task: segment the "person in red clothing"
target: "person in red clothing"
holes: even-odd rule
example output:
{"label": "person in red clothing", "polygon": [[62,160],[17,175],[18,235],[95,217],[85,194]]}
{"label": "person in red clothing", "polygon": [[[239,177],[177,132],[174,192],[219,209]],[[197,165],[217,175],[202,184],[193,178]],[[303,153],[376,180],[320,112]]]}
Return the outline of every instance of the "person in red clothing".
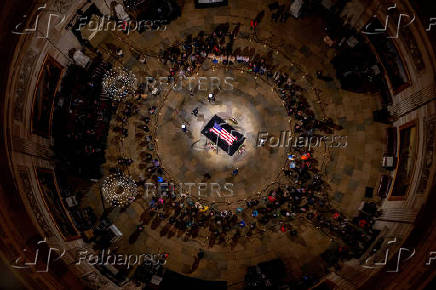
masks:
{"label": "person in red clothing", "polygon": [[265,12],[263,9],[252,21],[251,19],[250,26],[251,30],[255,30],[258,24],[263,18],[265,14]]}
{"label": "person in red clothing", "polygon": [[257,25],[257,21],[255,20],[251,20],[250,23],[251,30],[255,30],[255,29]]}
{"label": "person in red clothing", "polygon": [[276,200],[277,199],[273,196],[268,196],[268,201],[271,202],[275,202]]}
{"label": "person in red clothing", "polygon": [[306,153],[301,156],[301,160],[307,160],[311,157],[310,153]]}

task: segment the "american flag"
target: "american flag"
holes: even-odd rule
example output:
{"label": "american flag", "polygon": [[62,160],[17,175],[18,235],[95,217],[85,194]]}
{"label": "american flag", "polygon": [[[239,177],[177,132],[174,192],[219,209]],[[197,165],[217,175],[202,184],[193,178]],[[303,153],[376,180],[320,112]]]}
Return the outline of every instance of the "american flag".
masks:
{"label": "american flag", "polygon": [[229,156],[233,156],[233,155],[240,147],[244,143],[245,137],[231,126],[227,124],[224,120],[219,117],[215,115],[209,121],[202,130],[201,134],[207,137],[207,139],[211,141],[217,145],[221,149],[226,152]]}
{"label": "american flag", "polygon": [[216,123],[215,122],[213,127],[208,130],[211,132],[212,132],[218,136],[222,139],[230,146],[234,143],[233,142],[237,140],[237,138],[229,133],[218,124]]}

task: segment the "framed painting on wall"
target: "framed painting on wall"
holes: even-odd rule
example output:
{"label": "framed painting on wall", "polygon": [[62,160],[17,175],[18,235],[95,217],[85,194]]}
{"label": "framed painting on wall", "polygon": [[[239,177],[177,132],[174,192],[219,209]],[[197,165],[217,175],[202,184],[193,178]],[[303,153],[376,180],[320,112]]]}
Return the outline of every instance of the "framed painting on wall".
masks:
{"label": "framed painting on wall", "polygon": [[53,219],[54,223],[62,234],[65,240],[73,240],[79,238],[78,232],[68,212],[63,203],[56,180],[55,172],[51,169],[41,168],[37,168],[35,169],[39,187],[42,194],[43,199],[48,211]]}
{"label": "framed painting on wall", "polygon": [[64,72],[64,67],[60,64],[51,56],[47,55],[44,60],[43,66],[39,74],[34,93],[31,118],[31,123],[32,133],[45,137],[49,137],[51,134],[51,124],[53,112],[53,107],[56,94],[58,91],[63,72]]}
{"label": "framed painting on wall", "polygon": [[390,194],[388,200],[392,201],[397,200],[405,200],[412,184],[412,181],[415,169],[418,147],[418,129],[416,121],[412,121],[400,127],[399,142],[399,149],[397,165],[394,183]]}

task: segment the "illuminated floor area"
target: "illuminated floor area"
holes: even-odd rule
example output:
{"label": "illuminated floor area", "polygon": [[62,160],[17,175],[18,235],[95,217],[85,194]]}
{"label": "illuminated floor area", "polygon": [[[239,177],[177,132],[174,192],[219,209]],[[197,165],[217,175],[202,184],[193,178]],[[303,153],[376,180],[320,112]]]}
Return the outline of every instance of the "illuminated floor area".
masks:
{"label": "illuminated floor area", "polygon": [[[436,104],[435,95],[436,31],[430,31],[432,19],[427,0],[398,0],[394,8],[378,1],[231,0],[221,6],[198,9],[194,0],[106,0],[78,1],[49,0],[47,7],[25,6],[23,0],[5,1],[0,6],[0,52],[6,52],[4,69],[0,69],[0,116],[3,121],[0,161],[7,166],[0,176],[0,268],[7,264],[28,288],[109,289],[245,289],[296,289],[423,289],[436,275],[436,271],[424,263],[436,238],[435,226],[436,182]],[[163,267],[145,263],[126,266],[120,258],[112,263],[93,264],[91,259],[109,251],[116,257],[158,257]],[[153,17],[169,20],[164,29],[145,31],[122,31],[127,19],[136,20]],[[121,20],[118,29],[97,29],[93,24],[100,20]],[[25,29],[26,34],[15,33],[18,28],[30,27],[31,21],[51,29],[44,39],[40,30]],[[393,27],[392,20],[403,20],[411,12],[420,20],[403,27]],[[29,257],[48,252],[47,262],[28,264]],[[403,248],[417,254],[410,259],[395,260]],[[67,16],[55,26],[50,12]],[[0,288],[16,284],[15,279],[2,284],[8,273],[0,278]],[[380,262],[389,250],[390,260],[384,267]],[[389,18],[385,31],[374,28]],[[401,273],[386,270],[397,262]],[[50,262],[49,272],[36,271]],[[402,29],[397,37],[391,37],[394,29]],[[293,15],[302,3],[302,15]],[[11,267],[15,263],[25,268]]]}
{"label": "illuminated floor area", "polygon": [[[236,81],[234,89],[227,91],[222,90],[216,94],[216,103],[208,103],[207,98],[207,92],[199,91],[193,98],[187,92],[177,93],[170,93],[160,114],[157,136],[158,152],[164,169],[179,182],[202,182],[204,173],[209,173],[211,177],[207,182],[222,185],[231,182],[234,194],[224,194],[226,197],[211,193],[209,188],[205,193],[209,200],[230,201],[240,200],[258,194],[266,186],[276,180],[286,159],[285,148],[260,148],[256,146],[259,131],[268,132],[277,136],[283,131],[289,128],[289,119],[279,98],[264,81],[260,80],[256,82],[253,77],[246,74],[241,75],[238,70],[235,74],[229,73]],[[243,134],[246,139],[243,144],[245,152],[237,153],[231,156],[220,148],[216,150],[206,145],[207,140],[200,132],[215,114],[233,126],[235,130]],[[188,132],[184,134],[179,126],[184,123],[188,125]],[[238,167],[239,172],[237,176],[232,179],[232,171]],[[197,106],[199,111],[198,118],[191,113]],[[221,78],[221,73],[207,72]],[[201,71],[199,74],[208,76]]]}
{"label": "illuminated floor area", "polygon": [[[344,128],[337,134],[348,137],[348,149],[329,153],[333,157],[322,165],[331,186],[332,199],[343,211],[351,216],[357,211],[357,207],[348,204],[358,205],[363,198],[365,187],[375,187],[380,175],[379,156],[383,150],[384,125],[373,122],[372,112],[379,107],[376,95],[357,94],[341,90],[337,81],[327,82],[316,79],[315,72],[321,69],[326,75],[335,76],[335,71],[329,62],[335,50],[328,49],[322,42],[322,33],[319,29],[323,22],[317,17],[306,17],[298,20],[290,18],[285,24],[277,24],[266,18],[257,32],[258,37],[262,42],[249,41],[249,27],[242,27],[241,33],[234,46],[243,48],[247,46],[256,48],[256,53],[265,55],[271,52],[278,68],[289,69],[292,73],[292,77],[303,87],[314,111],[320,120],[325,116]],[[121,33],[99,32],[91,42],[104,52],[110,43],[122,48],[126,55],[119,61],[135,73],[139,81],[143,81],[150,75],[156,77],[167,75],[168,67],[163,65],[155,58],[149,58],[145,66],[135,61],[131,51],[148,53],[152,55],[156,54],[156,48],[163,48],[178,41],[188,34],[195,34],[202,30],[206,32],[211,31],[219,23],[242,23],[246,21],[247,10],[258,11],[264,9],[264,4],[256,1],[234,1],[231,6],[220,9],[221,15],[216,15],[213,10],[195,10],[192,3],[186,3],[182,16],[174,21],[167,31],[144,34],[132,34],[128,36]],[[258,80],[255,85],[248,83],[244,85],[244,80],[240,80],[242,84],[251,90],[240,90],[247,95],[258,96],[257,89],[263,87],[262,81]],[[288,129],[286,120],[278,127],[273,128],[273,133]],[[182,131],[178,129],[179,119],[171,130],[176,134]],[[140,149],[129,146],[131,152],[130,156],[134,156]],[[195,173],[197,178],[208,171],[202,168]],[[227,163],[228,168],[223,171],[223,177],[232,171],[228,169],[234,165]],[[240,77],[238,71],[233,71],[236,81],[236,89]],[[174,106],[170,95],[166,110]],[[226,110],[238,110],[238,106],[227,106]],[[320,90],[319,96],[315,95],[314,87]],[[173,153],[161,155],[165,162],[166,155],[176,155]],[[187,116],[192,117],[187,107],[185,111]],[[189,176],[184,182],[193,182]],[[265,166],[269,170],[278,166]],[[209,70],[204,76],[215,73]],[[277,100],[275,95],[269,102]],[[190,95],[185,90],[185,98]],[[161,150],[165,150],[165,146],[159,146]],[[244,158],[244,160],[253,160],[253,158]],[[164,163],[164,167],[172,168]],[[203,98],[196,93],[197,98]],[[256,160],[262,160],[258,155]],[[268,93],[266,86],[263,90]],[[157,134],[164,134],[160,130]],[[226,158],[219,158],[220,162]],[[241,170],[241,176],[245,173]],[[157,138],[161,141],[166,139]]]}
{"label": "illuminated floor area", "polygon": [[[288,152],[285,148],[269,149],[255,147],[258,132],[265,130],[277,136],[284,130],[290,130],[290,121],[279,97],[268,82],[236,69],[227,69],[209,63],[200,69],[197,77],[234,77],[233,91],[218,91],[215,104],[207,102],[207,92],[196,91],[192,97],[186,88],[180,91],[170,90],[164,98],[148,99],[139,106],[139,114],[132,117],[128,122],[129,136],[120,144],[110,132],[106,169],[116,166],[116,159],[121,156],[135,160],[128,172],[135,178],[140,178],[144,169],[140,167],[141,152],[146,151],[136,136],[138,123],[150,106],[155,105],[160,109],[157,122],[156,141],[158,156],[162,166],[175,183],[195,183],[204,182],[204,174],[208,172],[212,178],[206,182],[233,183],[234,195],[216,196],[207,189],[200,198],[217,203],[217,207],[234,210],[259,192],[265,192],[274,181],[288,182],[280,174]],[[327,61],[330,51],[312,39],[320,39],[318,20],[307,18],[300,22],[290,19],[284,30],[266,21],[264,27],[258,31],[259,37],[271,37],[265,46],[242,37],[236,41],[236,47],[252,46],[261,54],[270,51],[269,45],[274,46],[273,57],[280,67],[290,68],[298,84],[302,86],[311,106],[318,118],[330,118],[344,129],[334,133],[348,138],[348,147],[339,149],[317,147],[314,155],[331,188],[329,192],[332,203],[350,218],[355,214],[362,200],[371,201],[364,198],[365,187],[375,187],[380,174],[379,157],[382,151],[384,126],[372,121],[372,111],[377,108],[376,97],[342,91],[336,81],[327,83],[314,77],[316,70],[322,70],[334,76],[331,65]],[[133,244],[128,243],[128,238],[135,230],[147,208],[146,198],[135,201],[126,211],[113,210],[109,216],[126,237],[116,244],[120,252],[137,253],[163,251],[169,253],[167,268],[181,273],[206,280],[225,280],[234,288],[240,288],[247,266],[278,258],[282,259],[293,276],[299,277],[307,268],[319,273],[324,271],[319,255],[336,242],[303,219],[294,220],[291,224],[299,233],[297,237],[291,237],[276,230],[241,238],[235,247],[218,245],[208,248],[208,231],[203,231],[193,240],[179,233],[169,239],[159,233],[167,227],[165,222],[152,231],[149,224]],[[190,33],[195,33],[213,24],[205,24],[216,17],[199,16],[208,11],[195,11],[194,17],[187,8],[186,13],[171,26],[165,34],[148,34],[147,40],[132,34],[128,42],[120,42],[110,34],[97,36],[99,47],[104,47],[107,41],[122,47],[127,43],[143,51],[153,50],[153,43],[168,43]],[[221,150],[215,151],[206,151],[200,131],[214,114],[228,120],[233,117],[247,138],[245,155],[231,157]],[[167,67],[151,57],[145,66],[134,62],[131,68],[138,78],[145,79],[151,71],[154,77],[167,74]],[[87,196],[87,204],[93,204],[96,211],[101,213],[100,199],[97,186]],[[205,255],[198,268],[193,272],[191,267],[200,248],[205,250]],[[245,19],[222,15],[218,22],[230,21],[237,22]],[[121,60],[125,66],[132,62],[132,57],[126,55]],[[187,124],[188,133],[181,131],[181,124]],[[232,177],[233,168],[239,168],[239,175]],[[197,107],[200,111],[197,117],[190,113]],[[321,94],[317,97],[314,88],[320,89]]]}

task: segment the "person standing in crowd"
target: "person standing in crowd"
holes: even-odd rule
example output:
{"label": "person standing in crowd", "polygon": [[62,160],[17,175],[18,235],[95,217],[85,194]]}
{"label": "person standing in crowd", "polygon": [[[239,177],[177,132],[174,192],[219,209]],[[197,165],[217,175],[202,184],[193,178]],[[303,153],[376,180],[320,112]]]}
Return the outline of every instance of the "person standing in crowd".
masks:
{"label": "person standing in crowd", "polygon": [[214,103],[215,101],[215,95],[213,93],[209,93],[208,95],[208,99],[209,103]]}
{"label": "person standing in crowd", "polygon": [[250,29],[254,32],[257,26],[263,18],[265,14],[265,12],[263,9],[254,19],[250,21]]}
{"label": "person standing in crowd", "polygon": [[192,112],[192,114],[196,117],[197,117],[199,112],[199,108],[197,106]]}

